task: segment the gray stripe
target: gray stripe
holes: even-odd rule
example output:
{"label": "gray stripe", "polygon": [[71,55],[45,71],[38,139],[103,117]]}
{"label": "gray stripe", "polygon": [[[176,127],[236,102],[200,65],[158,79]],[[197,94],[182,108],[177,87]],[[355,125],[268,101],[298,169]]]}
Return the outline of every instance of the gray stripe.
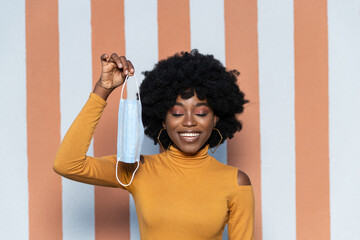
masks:
{"label": "gray stripe", "polygon": [[260,118],[261,148],[261,173],[263,232],[263,239],[296,239],[295,170],[295,150],[294,89],[294,28],[293,1],[280,0],[270,1],[260,0],[258,3],[258,30],[259,64]]}
{"label": "gray stripe", "polygon": [[26,77],[25,24],[25,1],[3,1],[0,8],[0,74],[1,87],[0,100],[0,108],[2,112],[0,119],[0,160],[2,164],[0,171],[0,231],[2,239],[29,239],[29,233],[28,180],[28,174],[26,114]]}
{"label": "gray stripe", "polygon": [[[134,65],[138,82],[141,83],[143,79],[141,72],[152,69],[158,60],[158,42],[157,19],[157,0],[125,0],[125,32],[126,52],[126,56]],[[131,196],[130,201],[130,239],[135,240],[140,239],[140,234],[134,201]],[[145,136],[141,154],[155,154],[159,152],[158,145],[154,145],[152,140]],[[133,78],[129,78],[129,82],[127,86],[128,98],[134,98],[137,91]]]}
{"label": "gray stripe", "polygon": [[190,0],[190,19],[191,41],[191,47],[192,49],[196,48],[202,53],[212,54],[224,64],[225,64],[225,29],[224,8],[224,4],[223,0]]}
{"label": "gray stripe", "polygon": [[328,0],[328,31],[329,53],[329,138],[330,160],[330,222],[331,239],[337,240],[346,239],[358,239],[360,235],[360,230],[359,226],[360,218],[360,210],[359,206],[360,198],[360,180],[359,176],[360,166],[360,129],[359,125],[360,113],[359,109],[360,103],[360,44],[360,29],[359,25],[360,19],[359,11],[360,7],[360,0],[340,1]]}
{"label": "gray stripe", "polygon": [[[90,23],[91,17],[90,0],[73,1],[69,0],[59,0],[59,26],[60,70],[60,96],[61,118],[61,137],[63,138],[71,124],[85,103],[91,91],[92,83],[91,27]],[[64,178],[62,180],[62,200],[63,206],[62,210],[63,216],[63,239],[69,240],[72,239],[95,239],[94,193],[94,187],[92,186],[68,180]],[[88,155],[93,155],[93,148],[91,144]]]}
{"label": "gray stripe", "polygon": [[[190,0],[190,19],[191,41],[191,49],[197,49],[204,54],[212,54],[225,65],[225,30],[224,7],[224,0],[214,0],[210,1],[206,0]],[[227,143],[226,141],[219,146],[213,155],[209,150],[209,154],[222,163],[227,164]],[[228,239],[227,234],[227,228],[225,228],[223,236],[223,240]]]}

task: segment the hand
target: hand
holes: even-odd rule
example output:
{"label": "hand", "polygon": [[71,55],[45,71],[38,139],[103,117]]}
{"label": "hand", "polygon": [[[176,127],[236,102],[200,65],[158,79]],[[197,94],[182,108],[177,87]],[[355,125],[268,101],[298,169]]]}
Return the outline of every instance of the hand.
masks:
{"label": "hand", "polygon": [[124,83],[125,80],[127,75],[133,75],[135,71],[133,66],[132,63],[123,56],[119,56],[115,53],[113,53],[110,57],[106,54],[101,55],[102,71],[99,81],[100,85],[107,90],[112,90],[120,86]]}

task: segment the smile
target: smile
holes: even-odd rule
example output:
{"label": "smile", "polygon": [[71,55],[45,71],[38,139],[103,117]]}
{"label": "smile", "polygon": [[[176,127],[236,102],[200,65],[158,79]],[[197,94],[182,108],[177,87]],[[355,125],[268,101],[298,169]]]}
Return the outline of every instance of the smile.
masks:
{"label": "smile", "polygon": [[188,142],[192,142],[197,140],[200,135],[200,133],[179,133],[180,137],[185,141]]}

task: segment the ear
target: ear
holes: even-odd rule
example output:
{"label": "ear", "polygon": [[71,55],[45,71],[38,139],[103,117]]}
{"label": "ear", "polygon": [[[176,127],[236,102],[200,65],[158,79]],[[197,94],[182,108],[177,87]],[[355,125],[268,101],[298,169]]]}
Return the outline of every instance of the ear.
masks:
{"label": "ear", "polygon": [[163,128],[166,128],[166,125],[164,120],[162,123]]}
{"label": "ear", "polygon": [[214,128],[219,120],[219,116],[218,118],[215,114],[214,116]]}

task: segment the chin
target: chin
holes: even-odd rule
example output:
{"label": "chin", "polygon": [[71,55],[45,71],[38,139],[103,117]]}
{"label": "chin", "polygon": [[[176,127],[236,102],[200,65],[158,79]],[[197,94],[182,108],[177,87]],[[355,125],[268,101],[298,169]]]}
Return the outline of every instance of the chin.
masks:
{"label": "chin", "polygon": [[194,146],[184,146],[178,147],[176,146],[178,149],[184,153],[191,154],[195,154],[201,149],[203,148],[200,146],[196,146],[192,145]]}

